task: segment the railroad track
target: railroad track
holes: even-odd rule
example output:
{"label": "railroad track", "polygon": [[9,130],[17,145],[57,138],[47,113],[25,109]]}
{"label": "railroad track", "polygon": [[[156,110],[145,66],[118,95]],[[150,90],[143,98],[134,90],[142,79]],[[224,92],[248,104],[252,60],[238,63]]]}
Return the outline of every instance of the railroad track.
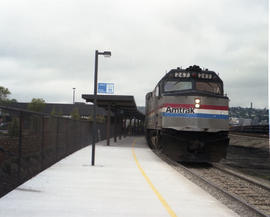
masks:
{"label": "railroad track", "polygon": [[255,134],[260,135],[258,134],[265,135],[269,135],[269,125],[252,125],[248,126],[242,126],[230,127],[230,134],[231,132],[238,133],[250,134],[257,135]]}
{"label": "railroad track", "polygon": [[158,156],[169,164],[182,174],[201,187],[209,192],[210,194],[224,202],[227,206],[233,210],[241,216],[250,217],[258,216],[265,217],[270,217],[270,187],[266,185],[262,185],[261,183],[254,181],[242,175],[238,175],[236,172],[230,171],[219,164],[181,164],[167,157],[166,155],[155,152]]}
{"label": "railroad track", "polygon": [[229,133],[233,135],[245,136],[250,137],[266,138],[269,138],[269,134],[267,133],[258,133],[242,132],[238,132],[230,131]]}

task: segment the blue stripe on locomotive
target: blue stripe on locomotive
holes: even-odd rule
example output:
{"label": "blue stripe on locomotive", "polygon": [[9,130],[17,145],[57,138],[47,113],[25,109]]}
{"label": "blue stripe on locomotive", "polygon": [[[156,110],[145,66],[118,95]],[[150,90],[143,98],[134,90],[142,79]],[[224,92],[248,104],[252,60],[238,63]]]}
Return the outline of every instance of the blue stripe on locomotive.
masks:
{"label": "blue stripe on locomotive", "polygon": [[193,118],[198,118],[215,119],[221,119],[228,120],[229,118],[229,116],[227,115],[223,115],[207,114],[197,114],[181,113],[168,113],[164,112],[161,114],[165,117],[176,117]]}

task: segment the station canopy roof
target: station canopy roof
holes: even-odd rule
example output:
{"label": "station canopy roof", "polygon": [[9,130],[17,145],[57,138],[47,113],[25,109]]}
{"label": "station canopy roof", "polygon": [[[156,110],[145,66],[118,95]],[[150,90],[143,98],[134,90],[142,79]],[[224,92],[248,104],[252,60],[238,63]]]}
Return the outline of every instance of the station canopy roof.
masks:
{"label": "station canopy roof", "polygon": [[[123,112],[124,115],[127,116],[135,117],[142,120],[143,118],[144,120],[144,114],[143,114],[139,111],[138,111],[134,98],[134,96],[126,95],[97,95],[97,106],[101,107],[107,110],[108,109],[108,105],[111,105],[111,109],[114,111],[116,109],[120,110],[121,114]],[[90,102],[94,103],[94,95],[92,94],[84,94],[83,93],[82,98],[86,100],[86,102]]]}

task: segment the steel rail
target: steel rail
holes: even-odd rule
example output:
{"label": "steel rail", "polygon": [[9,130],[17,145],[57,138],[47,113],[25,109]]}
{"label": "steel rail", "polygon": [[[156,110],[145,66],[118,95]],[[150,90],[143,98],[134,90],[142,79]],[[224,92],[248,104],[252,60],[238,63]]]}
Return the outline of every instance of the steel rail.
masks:
{"label": "steel rail", "polygon": [[269,138],[269,134],[267,133],[256,133],[252,132],[254,133],[250,132],[241,132],[229,131],[229,136],[230,134],[233,135],[242,136],[246,137],[250,137],[263,138]]}
{"label": "steel rail", "polygon": [[219,171],[225,172],[240,179],[244,180],[254,185],[270,192],[270,184],[269,186],[260,182],[245,175],[235,171],[232,170],[234,169],[228,168],[227,168],[224,166],[217,163],[212,163],[212,166],[216,169],[221,170]]}

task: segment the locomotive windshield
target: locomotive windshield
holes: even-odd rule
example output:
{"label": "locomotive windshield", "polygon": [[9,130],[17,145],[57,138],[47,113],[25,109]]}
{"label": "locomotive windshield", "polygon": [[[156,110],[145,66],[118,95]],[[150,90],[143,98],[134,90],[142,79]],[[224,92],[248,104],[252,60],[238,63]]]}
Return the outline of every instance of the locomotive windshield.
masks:
{"label": "locomotive windshield", "polygon": [[197,81],[195,84],[195,89],[197,90],[209,92],[216,94],[222,94],[222,87],[220,83],[213,82],[201,81]]}
{"label": "locomotive windshield", "polygon": [[192,82],[190,81],[167,81],[164,85],[164,90],[165,92],[176,91],[187,90],[192,89]]}
{"label": "locomotive windshield", "polygon": [[180,92],[184,91],[185,92],[189,90],[194,90],[202,92],[220,95],[224,94],[223,93],[223,87],[222,82],[219,82],[204,80],[191,79],[187,80],[177,80],[173,79],[175,80],[168,80],[164,82],[163,90],[165,93],[168,92]]}

